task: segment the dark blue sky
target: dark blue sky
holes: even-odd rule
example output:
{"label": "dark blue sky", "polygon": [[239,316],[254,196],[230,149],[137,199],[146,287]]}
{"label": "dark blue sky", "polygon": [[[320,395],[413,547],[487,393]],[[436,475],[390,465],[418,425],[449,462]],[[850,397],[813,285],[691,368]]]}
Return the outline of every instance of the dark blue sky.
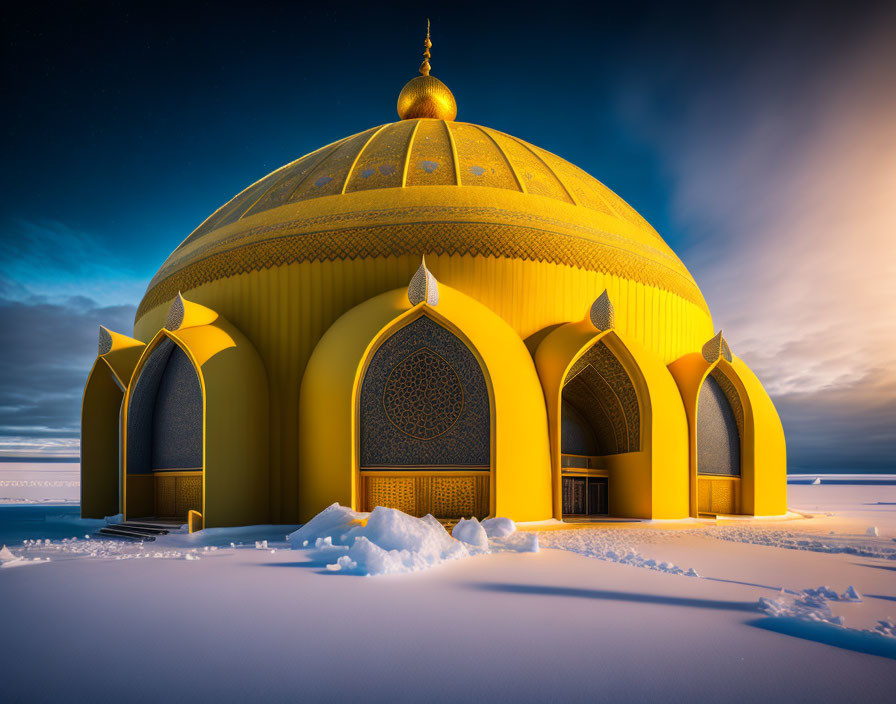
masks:
{"label": "dark blue sky", "polygon": [[[886,44],[896,33],[879,29],[894,17],[882,4],[853,3],[837,12],[813,3],[603,3],[577,4],[395,3],[383,5],[276,3],[33,3],[3,10],[4,162],[0,200],[0,350],[0,455],[75,453],[80,390],[93,356],[98,322],[127,332],[145,284],[174,247],[211,212],[236,192],[277,167],[338,138],[394,119],[399,88],[417,72],[427,15],[433,24],[433,71],[458,98],[459,119],[495,127],[555,152],[596,176],[625,198],[654,225],[694,272],[718,321],[734,343],[741,323],[741,352],[761,371],[776,374],[775,359],[751,359],[745,352],[755,349],[755,309],[723,294],[731,287],[711,275],[727,263],[738,272],[745,220],[759,198],[797,187],[805,170],[760,197],[757,188],[780,175],[784,156],[806,160],[851,74],[877,76],[879,57],[853,61],[867,45]],[[890,466],[896,443],[883,426],[861,458],[820,445],[801,428],[801,408],[818,408],[788,374],[778,385],[794,466]],[[757,239],[786,236],[787,212],[756,226]],[[864,427],[891,416],[893,399],[884,394]],[[787,323],[763,322],[785,345]],[[842,398],[825,417],[833,429]],[[764,153],[767,162],[744,170]],[[832,391],[815,380],[814,392]]]}

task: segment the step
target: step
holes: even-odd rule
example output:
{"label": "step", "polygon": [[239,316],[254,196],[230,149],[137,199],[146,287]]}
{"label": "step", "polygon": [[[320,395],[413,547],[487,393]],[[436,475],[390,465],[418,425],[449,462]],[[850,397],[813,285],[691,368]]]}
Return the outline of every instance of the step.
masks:
{"label": "step", "polygon": [[149,534],[163,535],[170,532],[171,528],[146,523],[127,521],[119,524],[114,524],[125,528],[141,532],[145,532]]}
{"label": "step", "polygon": [[156,540],[154,536],[146,533],[140,533],[115,526],[108,526],[98,530],[97,533],[108,537],[113,537],[136,541],[144,541],[148,542]]}

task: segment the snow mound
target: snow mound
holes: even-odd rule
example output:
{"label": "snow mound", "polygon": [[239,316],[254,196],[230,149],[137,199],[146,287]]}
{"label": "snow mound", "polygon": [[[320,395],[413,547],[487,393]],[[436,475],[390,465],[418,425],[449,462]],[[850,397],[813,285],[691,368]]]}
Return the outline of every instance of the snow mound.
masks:
{"label": "snow mound", "polygon": [[821,479],[820,477],[816,477],[812,482],[811,484],[814,485],[820,485],[821,483]]}
{"label": "snow mound", "polygon": [[3,545],[2,549],[0,549],[0,562],[4,562],[19,559],[10,551],[6,545]]}
{"label": "snow mound", "polygon": [[516,532],[516,525],[511,519],[502,517],[487,519],[483,520],[481,524],[485,531],[488,538],[505,538]]}
{"label": "snow mound", "polygon": [[[534,552],[538,551],[538,535],[505,535],[490,542],[484,525],[474,518],[461,520],[454,529],[452,538],[441,523],[430,514],[420,519],[392,508],[378,507],[368,514],[354,511],[335,503],[318,514],[298,530],[286,537],[292,549],[310,549],[314,557],[326,562],[326,570],[363,575],[377,575],[414,572],[430,568],[451,560],[497,551]],[[507,532],[509,519],[501,519],[499,532]]]}
{"label": "snow mound", "polygon": [[461,519],[455,526],[452,532],[452,537],[476,548],[483,549],[488,549],[488,536],[486,530],[475,517],[468,519]]}

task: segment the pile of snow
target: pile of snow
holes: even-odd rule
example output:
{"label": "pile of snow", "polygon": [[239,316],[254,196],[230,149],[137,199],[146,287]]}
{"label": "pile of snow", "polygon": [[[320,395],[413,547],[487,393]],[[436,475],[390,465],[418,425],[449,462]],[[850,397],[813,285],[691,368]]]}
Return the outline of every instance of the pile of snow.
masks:
{"label": "pile of snow", "polygon": [[17,556],[4,544],[0,550],[0,568],[7,568],[39,563],[46,562],[50,562],[49,558],[43,558],[38,557],[29,559],[23,556]]}
{"label": "pile of snow", "polygon": [[851,584],[842,594],[827,586],[805,589],[791,596],[784,596],[778,599],[770,599],[765,597],[759,598],[759,606],[768,616],[793,618],[842,625],[842,617],[834,616],[831,610],[829,602],[834,601],[858,603],[862,601],[862,597]]}
{"label": "pile of snow", "polygon": [[461,520],[450,535],[439,521],[430,515],[418,519],[395,509],[376,507],[372,513],[361,513],[334,503],[286,538],[293,549],[312,549],[315,557],[324,560],[329,570],[362,575],[374,575],[412,572],[430,568],[447,561],[497,551],[537,552],[539,539],[536,534],[516,535],[513,523],[507,519],[493,519],[480,523],[475,518]]}

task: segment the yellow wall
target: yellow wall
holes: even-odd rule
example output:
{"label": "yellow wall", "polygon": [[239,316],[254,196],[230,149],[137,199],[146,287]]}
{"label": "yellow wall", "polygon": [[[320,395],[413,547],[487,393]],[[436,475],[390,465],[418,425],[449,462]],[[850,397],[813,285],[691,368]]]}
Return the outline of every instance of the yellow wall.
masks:
{"label": "yellow wall", "polygon": [[551,490],[547,424],[542,393],[531,357],[515,331],[486,307],[439,282],[439,303],[431,307],[424,303],[411,307],[405,286],[373,298],[343,314],[323,336],[308,364],[301,390],[299,413],[300,481],[300,520],[306,520],[334,501],[359,507],[357,446],[358,430],[356,402],[365,363],[379,342],[417,315],[425,313],[466,340],[483,365],[492,396],[492,515],[507,516],[519,521],[540,520],[551,516]]}
{"label": "yellow wall", "polygon": [[641,412],[641,451],[605,456],[609,476],[609,507],[612,516],[644,518],[680,518],[688,515],[688,464],[687,423],[681,399],[674,381],[661,361],[633,341],[624,339],[616,330],[599,332],[586,320],[561,326],[545,336],[536,351],[535,360],[547,403],[550,431],[554,518],[562,519],[560,423],[562,387],[574,362],[594,344],[602,340],[626,369],[637,393]]}
{"label": "yellow wall", "polygon": [[[215,309],[240,329],[254,343],[268,373],[270,385],[270,494],[273,522],[296,522],[299,516],[300,446],[294,430],[299,426],[299,390],[311,353],[324,333],[347,310],[383,292],[405,287],[421,262],[418,254],[384,258],[302,262],[229,277],[190,290],[190,299]],[[700,307],[668,292],[615,276],[562,265],[516,259],[426,253],[427,265],[440,283],[460,291],[491,309],[523,339],[549,326],[578,319],[604,289],[608,290],[615,306],[618,332],[637,342],[665,362],[696,348],[712,335],[712,322]],[[154,308],[136,322],[135,336],[148,341],[163,324],[168,304]]]}
{"label": "yellow wall", "polygon": [[82,403],[80,452],[81,474],[81,518],[101,518],[119,513],[119,416],[123,393],[106,361],[100,356],[93,365],[85,389]]}
{"label": "yellow wall", "polygon": [[106,330],[110,343],[109,351],[98,356],[88,377],[82,400],[80,456],[81,476],[81,515],[85,518],[101,518],[120,513],[120,417],[123,395],[144,347],[143,342]]}

